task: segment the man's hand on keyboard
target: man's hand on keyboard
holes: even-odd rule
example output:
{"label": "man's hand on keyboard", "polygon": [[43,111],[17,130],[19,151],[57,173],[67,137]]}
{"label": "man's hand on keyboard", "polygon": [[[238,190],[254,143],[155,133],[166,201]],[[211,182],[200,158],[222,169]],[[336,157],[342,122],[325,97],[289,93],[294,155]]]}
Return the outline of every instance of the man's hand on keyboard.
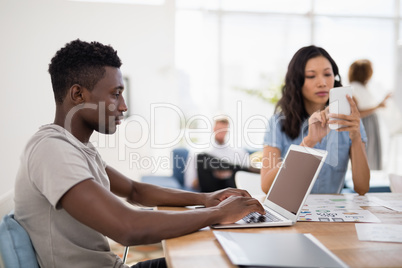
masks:
{"label": "man's hand on keyboard", "polygon": [[228,188],[224,189],[209,193],[204,193],[204,199],[203,203],[205,207],[210,207],[218,205],[221,202],[231,196],[236,196],[251,197],[251,195],[245,190],[233,188]]}
{"label": "man's hand on keyboard", "polygon": [[280,219],[268,211],[264,211],[266,212],[264,214],[260,214],[256,212],[253,212],[244,217],[243,220],[248,223],[265,222],[277,222],[282,220]]}
{"label": "man's hand on keyboard", "polygon": [[236,196],[231,196],[221,202],[216,208],[221,212],[217,223],[224,224],[233,223],[243,218],[247,215],[253,212],[256,212],[261,214],[265,214],[265,211],[260,202],[256,199],[250,197]]}

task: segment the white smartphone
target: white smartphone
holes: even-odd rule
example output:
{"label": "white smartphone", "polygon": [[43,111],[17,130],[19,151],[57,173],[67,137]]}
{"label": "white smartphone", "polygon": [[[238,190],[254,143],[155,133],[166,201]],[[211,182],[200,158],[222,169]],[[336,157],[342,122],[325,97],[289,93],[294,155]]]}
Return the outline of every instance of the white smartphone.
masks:
{"label": "white smartphone", "polygon": [[[329,93],[329,113],[350,115],[351,114],[351,110],[350,105],[346,97],[346,95],[353,96],[353,88],[350,86],[343,86],[345,87],[340,87],[332,88]],[[331,124],[330,123],[329,128],[334,130],[342,127],[342,125],[336,124]],[[332,119],[336,119],[334,118],[329,118]]]}

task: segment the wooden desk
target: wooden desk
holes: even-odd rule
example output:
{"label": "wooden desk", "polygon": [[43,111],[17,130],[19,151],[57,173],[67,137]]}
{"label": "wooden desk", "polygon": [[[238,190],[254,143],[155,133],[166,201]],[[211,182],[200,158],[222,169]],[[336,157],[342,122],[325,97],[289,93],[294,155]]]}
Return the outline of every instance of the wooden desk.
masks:
{"label": "wooden desk", "polygon": [[[402,243],[368,242],[358,240],[354,223],[302,222],[297,222],[294,226],[288,227],[262,228],[232,229],[224,229],[233,232],[242,232],[265,233],[275,232],[278,233],[311,233],[324,245],[348,265],[351,267],[402,267]],[[197,232],[180,237],[166,240],[162,242],[167,262],[169,268],[186,268],[191,267],[210,268],[219,267],[217,268],[238,267],[231,263],[220,245],[209,228],[205,228]],[[382,223],[395,224],[402,224],[402,212],[396,212],[386,208],[378,206],[379,207],[362,207],[370,211],[380,219]],[[384,200],[395,199],[402,199],[402,194],[388,193],[369,193],[368,196],[376,196]],[[159,210],[183,210],[186,208],[176,208],[160,207]]]}

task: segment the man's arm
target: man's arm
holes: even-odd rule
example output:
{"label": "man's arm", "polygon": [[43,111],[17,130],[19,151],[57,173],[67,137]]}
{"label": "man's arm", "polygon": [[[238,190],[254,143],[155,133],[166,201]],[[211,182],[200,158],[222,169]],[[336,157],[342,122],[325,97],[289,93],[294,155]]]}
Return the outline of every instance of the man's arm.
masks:
{"label": "man's arm", "polygon": [[218,206],[180,212],[162,211],[153,211],[133,209],[126,205],[113,194],[91,179],[84,180],[73,187],[63,195],[59,203],[75,219],[99,232],[124,245],[131,245],[153,243],[169,238],[175,237],[193,232],[211,224],[235,222],[254,210],[264,214],[262,206],[257,200],[249,197],[241,191],[224,191],[208,194],[186,193],[181,191],[169,189],[165,190],[159,187],[133,181],[125,177],[116,171],[108,167],[107,172],[110,177],[112,190],[120,196],[127,197],[132,202],[144,204],[175,205],[185,205],[186,201],[192,204],[202,204],[209,206],[219,202]]}
{"label": "man's arm", "polygon": [[212,193],[199,193],[162,187],[155,185],[133,181],[113,168],[109,166],[106,169],[111,185],[111,190],[114,194],[127,199],[127,201],[134,204],[138,204],[146,206],[178,206],[199,205],[203,205],[207,207],[215,206],[225,199],[232,195],[235,195],[247,197],[252,197],[245,190],[235,189],[226,189]]}
{"label": "man's arm", "polygon": [[106,169],[111,185],[111,191],[115,194],[126,199],[130,203],[148,206],[155,206],[159,205],[172,206],[201,205],[204,205],[206,195],[174,189],[161,187],[160,186],[144,183],[134,181],[120,173],[109,165]]}

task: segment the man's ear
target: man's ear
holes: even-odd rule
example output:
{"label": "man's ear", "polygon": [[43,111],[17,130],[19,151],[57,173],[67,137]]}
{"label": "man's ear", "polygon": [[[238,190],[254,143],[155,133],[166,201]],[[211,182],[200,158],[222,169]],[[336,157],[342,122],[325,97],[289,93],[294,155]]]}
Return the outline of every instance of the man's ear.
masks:
{"label": "man's ear", "polygon": [[75,84],[70,88],[69,93],[70,98],[72,101],[73,102],[77,104],[83,103],[85,101],[84,96],[84,88],[81,86],[77,84]]}

